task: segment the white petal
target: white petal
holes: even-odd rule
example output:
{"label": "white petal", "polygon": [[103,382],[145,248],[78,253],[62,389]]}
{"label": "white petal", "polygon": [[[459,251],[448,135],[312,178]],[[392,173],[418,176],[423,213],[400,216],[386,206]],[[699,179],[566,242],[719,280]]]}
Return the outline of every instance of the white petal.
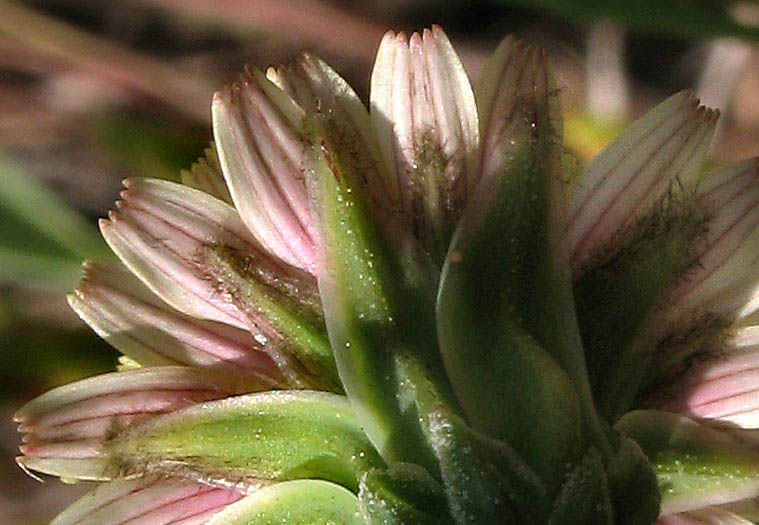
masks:
{"label": "white petal", "polygon": [[64,477],[79,479],[108,479],[118,474],[118,467],[104,459],[103,447],[106,440],[119,430],[153,415],[170,412],[199,402],[223,398],[250,390],[250,386],[237,379],[214,372],[184,367],[157,367],[107,374],[69,384],[50,391],[28,403],[17,412],[14,419],[20,425],[19,430],[25,434],[21,448],[22,456],[16,460],[26,468]]}
{"label": "white petal", "polygon": [[341,153],[352,156],[354,163],[362,169],[362,181],[367,199],[372,211],[390,235],[397,234],[394,227],[402,209],[397,181],[386,164],[366,108],[348,83],[324,62],[313,54],[303,53],[292,66],[270,69],[266,74],[302,107],[309,117],[318,116],[325,119],[330,132],[341,145]]}
{"label": "white petal", "polygon": [[700,197],[711,217],[704,245],[697,256],[698,260],[688,272],[669,300],[667,320],[671,321],[686,317],[697,317],[705,313],[731,318],[736,315],[744,316],[756,309],[755,301],[759,275],[756,270],[759,263],[759,165],[756,158],[732,164],[706,176],[700,189]]}
{"label": "white petal", "polygon": [[443,31],[436,25],[430,30],[425,30],[422,36],[414,32],[409,41],[404,34],[387,33],[380,46],[372,75],[371,96],[371,116],[387,164],[396,178],[405,213],[412,222],[415,232],[428,247],[436,242],[443,245],[438,250],[446,251],[451,230],[478,179],[478,160],[479,134],[476,105],[469,81],[458,57]]}
{"label": "white petal", "polygon": [[[739,335],[726,343],[727,347],[720,354],[705,361],[695,362],[684,376],[672,384],[668,385],[652,397],[648,404],[657,408],[707,420],[716,423],[729,425],[747,429],[759,429],[759,342],[755,342],[751,345],[745,344],[748,334],[745,328]],[[757,327],[751,327],[752,332]]]}

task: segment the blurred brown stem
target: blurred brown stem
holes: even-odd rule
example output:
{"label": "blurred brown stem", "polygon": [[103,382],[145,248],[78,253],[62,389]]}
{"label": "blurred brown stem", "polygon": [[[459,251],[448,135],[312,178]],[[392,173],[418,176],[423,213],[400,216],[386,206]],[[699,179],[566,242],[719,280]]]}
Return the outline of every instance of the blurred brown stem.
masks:
{"label": "blurred brown stem", "polygon": [[367,64],[371,63],[381,39],[387,28],[384,24],[371,21],[324,1],[314,0],[142,0],[143,3],[148,3],[175,10],[179,14],[200,17],[245,29],[255,29],[271,35],[288,38],[297,37],[308,41],[321,50],[337,53],[350,59],[359,60]]}
{"label": "blurred brown stem", "polygon": [[93,74],[157,99],[193,120],[205,121],[209,119],[209,106],[213,90],[211,86],[195,78],[190,78],[175,68],[95,36],[73,26],[37,12],[10,0],[0,0],[0,34],[31,50],[75,65]]}

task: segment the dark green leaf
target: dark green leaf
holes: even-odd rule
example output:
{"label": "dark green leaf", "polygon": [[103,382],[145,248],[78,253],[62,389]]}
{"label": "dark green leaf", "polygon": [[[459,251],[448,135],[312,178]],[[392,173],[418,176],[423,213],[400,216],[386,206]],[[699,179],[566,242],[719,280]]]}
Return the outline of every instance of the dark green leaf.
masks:
{"label": "dark green leaf", "polygon": [[370,471],[362,478],[359,493],[359,501],[364,512],[371,523],[396,524],[412,524],[427,525],[450,523],[450,518],[447,514],[447,502],[441,486],[422,468],[417,465],[404,463],[395,463],[388,469]]}
{"label": "dark green leaf", "polygon": [[544,9],[573,21],[585,21],[597,19],[611,19],[624,27],[647,33],[655,33],[667,36],[677,35],[688,38],[707,38],[719,36],[731,36],[753,40],[759,40],[759,26],[739,22],[730,14],[735,2],[720,0],[619,0],[612,2],[601,0],[507,0],[508,3],[521,4],[527,7]]}
{"label": "dark green leaf", "polygon": [[554,509],[548,521],[549,525],[610,525],[614,523],[612,510],[602,458],[592,447],[569,474],[554,505]]}

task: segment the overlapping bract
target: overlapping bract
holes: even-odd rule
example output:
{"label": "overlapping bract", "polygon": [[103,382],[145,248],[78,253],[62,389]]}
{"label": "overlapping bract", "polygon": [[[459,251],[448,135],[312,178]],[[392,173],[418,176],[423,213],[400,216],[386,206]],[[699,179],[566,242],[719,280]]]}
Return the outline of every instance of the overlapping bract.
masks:
{"label": "overlapping bract", "polygon": [[183,177],[184,184],[132,179],[101,231],[124,265],[86,263],[84,280],[68,300],[84,321],[130,359],[131,369],[54,389],[21,409],[16,417],[24,436],[22,467],[71,479],[110,480],[61,514],[54,523],[233,523],[330,520],[349,523],[591,522],[648,523],[662,510],[662,523],[728,519],[752,511],[746,502],[759,493],[755,432],[759,430],[759,335],[751,315],[758,302],[759,185],[756,159],[710,170],[702,167],[718,113],[704,108],[688,93],[677,93],[632,125],[572,182],[561,170],[561,124],[555,87],[543,51],[507,37],[472,86],[440,27],[408,37],[390,32],[382,40],[373,74],[369,112],[343,79],[316,56],[304,53],[292,66],[248,71],[213,98],[214,145]]}

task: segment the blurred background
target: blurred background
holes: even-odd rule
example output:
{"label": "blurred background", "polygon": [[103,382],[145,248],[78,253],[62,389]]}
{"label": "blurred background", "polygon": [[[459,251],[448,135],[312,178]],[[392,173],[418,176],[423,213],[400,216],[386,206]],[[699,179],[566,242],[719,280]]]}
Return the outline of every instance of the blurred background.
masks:
{"label": "blurred background", "polygon": [[759,154],[759,1],[707,0],[447,0],[123,0],[117,3],[88,0],[0,1],[0,524],[44,524],[88,487],[40,482],[25,475],[13,462],[19,442],[11,417],[19,405],[53,386],[114,368],[116,354],[81,323],[66,305],[65,296],[78,282],[81,259],[110,257],[96,230],[96,218],[104,215],[118,195],[120,180],[130,175],[174,179],[200,155],[211,139],[209,104],[214,89],[232,80],[247,62],[262,68],[291,60],[302,48],[316,51],[344,76],[366,101],[373,56],[385,29],[414,31],[438,22],[446,29],[472,78],[484,60],[508,32],[548,50],[562,91],[567,147],[584,163],[632,119],[676,91],[693,88],[705,103],[723,111],[712,154],[722,162]]}

